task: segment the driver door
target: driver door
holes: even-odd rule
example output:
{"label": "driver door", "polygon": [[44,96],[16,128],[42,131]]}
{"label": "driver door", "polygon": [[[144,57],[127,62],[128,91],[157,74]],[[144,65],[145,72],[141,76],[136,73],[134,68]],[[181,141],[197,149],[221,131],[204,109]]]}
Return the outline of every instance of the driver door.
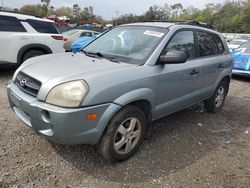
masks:
{"label": "driver door", "polygon": [[180,30],[175,32],[170,40],[166,45],[162,53],[164,55],[170,50],[176,50],[186,52],[188,60],[184,63],[179,64],[175,64],[155,65],[158,72],[158,90],[156,100],[156,109],[155,118],[163,117],[171,113],[175,112],[188,106],[200,100],[199,99],[196,92],[198,89],[201,68],[199,63],[196,62],[199,60],[195,60],[196,55],[195,34],[193,30]]}

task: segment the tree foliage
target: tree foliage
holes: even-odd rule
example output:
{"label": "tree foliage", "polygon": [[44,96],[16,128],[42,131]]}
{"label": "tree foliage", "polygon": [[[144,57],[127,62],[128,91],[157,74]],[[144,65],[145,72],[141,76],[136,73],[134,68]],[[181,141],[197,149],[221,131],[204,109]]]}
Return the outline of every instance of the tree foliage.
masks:
{"label": "tree foliage", "polygon": [[[126,14],[122,15],[112,21],[115,24],[120,24],[136,22],[140,22],[156,20],[166,21],[183,20],[181,21],[195,20],[212,24],[216,27],[218,31],[223,32],[250,33],[250,0],[226,0],[224,4],[218,3],[217,4],[211,3],[207,4],[202,10],[198,9],[192,6],[184,8],[181,3],[177,3],[169,6],[167,3],[165,5],[161,6],[156,5],[150,6],[148,10],[142,15]],[[94,8],[90,6],[91,7],[81,7],[77,4],[74,4],[73,7],[60,7],[56,9],[51,5],[54,2],[50,0],[41,0],[41,4],[33,5],[25,5],[19,10],[20,12],[34,15],[39,16],[47,16],[53,14],[60,16],[66,16],[70,18],[72,22],[77,23],[83,23],[87,21],[90,21],[98,23],[102,23],[106,22],[103,18],[94,14]]]}
{"label": "tree foliage", "polygon": [[86,21],[90,22],[101,23],[107,22],[100,16],[98,16],[94,14],[94,9],[92,6],[86,7],[81,8],[78,4],[75,4],[71,7],[67,7],[63,6],[56,9],[55,8],[51,3],[52,2],[53,4],[53,1],[49,0],[41,0],[41,4],[31,5],[26,5],[20,8],[19,12],[22,13],[43,17],[51,15],[62,16],[66,16],[70,18],[72,23],[77,23],[82,24],[86,22]]}
{"label": "tree foliage", "polygon": [[163,6],[159,6],[155,5],[150,7],[148,11],[145,14],[138,16],[132,14],[128,14],[120,16],[116,23],[120,24],[138,21],[150,21],[154,20],[169,21],[182,21],[195,20],[208,23],[214,25],[218,31],[223,32],[246,33],[250,33],[250,0],[240,0],[236,1],[230,0],[226,0],[224,4],[218,3],[217,4],[211,3],[208,4],[201,10],[191,6],[184,8],[181,3],[174,4],[169,6],[166,4]]}

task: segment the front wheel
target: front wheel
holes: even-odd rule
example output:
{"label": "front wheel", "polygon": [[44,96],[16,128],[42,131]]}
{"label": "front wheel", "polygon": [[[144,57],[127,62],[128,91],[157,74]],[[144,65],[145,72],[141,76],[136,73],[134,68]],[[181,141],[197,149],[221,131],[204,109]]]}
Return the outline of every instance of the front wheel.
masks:
{"label": "front wheel", "polygon": [[204,104],[207,111],[215,113],[219,111],[223,105],[227,94],[229,89],[229,85],[227,81],[224,80],[220,82],[211,98],[205,101]]}
{"label": "front wheel", "polygon": [[132,156],[136,151],[141,143],[142,143],[146,128],[147,123],[145,115],[142,110],[135,106],[127,106],[116,114],[109,123],[107,129],[104,134],[98,146],[101,155],[107,160],[111,162],[116,162],[125,160]]}
{"label": "front wheel", "polygon": [[23,62],[33,57],[40,56],[40,55],[44,55],[44,52],[39,50],[31,50],[27,52],[23,55],[22,59],[22,63]]}

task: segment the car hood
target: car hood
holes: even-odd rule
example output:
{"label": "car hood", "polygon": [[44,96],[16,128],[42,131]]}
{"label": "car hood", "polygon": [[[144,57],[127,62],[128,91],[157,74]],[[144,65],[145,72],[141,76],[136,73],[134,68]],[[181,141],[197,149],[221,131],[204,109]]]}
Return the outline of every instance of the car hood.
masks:
{"label": "car hood", "polygon": [[33,58],[27,61],[19,68],[17,72],[20,71],[38,80],[43,84],[49,82],[55,82],[51,85],[58,84],[68,81],[78,79],[86,79],[89,77],[98,76],[98,74],[102,74],[106,72],[110,72],[114,71],[118,69],[122,69],[125,67],[130,67],[135,65],[131,65],[123,63],[117,63],[109,61],[110,60],[89,57],[81,53],[62,53],[60,54],[47,55]]}

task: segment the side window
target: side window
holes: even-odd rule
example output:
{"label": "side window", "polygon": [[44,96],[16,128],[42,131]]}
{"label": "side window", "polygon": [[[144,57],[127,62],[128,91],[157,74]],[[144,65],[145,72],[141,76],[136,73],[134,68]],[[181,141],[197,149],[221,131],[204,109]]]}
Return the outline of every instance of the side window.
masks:
{"label": "side window", "polygon": [[90,32],[85,32],[81,33],[81,36],[79,37],[92,37],[92,33]]}
{"label": "side window", "polygon": [[175,50],[182,51],[186,53],[188,58],[192,58],[195,57],[195,53],[194,36],[194,32],[192,31],[181,31],[177,33],[176,33],[169,43],[165,49],[164,53],[166,54],[167,52],[171,50]]}
{"label": "side window", "polygon": [[52,22],[48,22],[42,21],[32,20],[30,19],[26,21],[38,32],[41,33],[58,34],[59,34],[59,33]]}
{"label": "side window", "polygon": [[219,36],[215,34],[215,36],[214,34],[215,38],[218,48],[217,53],[219,54],[223,54],[225,50],[222,42]]}
{"label": "side window", "polygon": [[13,32],[26,32],[26,30],[20,22],[16,17],[4,16],[0,16],[0,31]]}
{"label": "side window", "polygon": [[206,56],[217,55],[218,53],[218,49],[217,42],[216,42],[213,34],[206,32],[202,31],[198,31],[197,34],[199,50],[199,54],[202,58],[202,56]]}

